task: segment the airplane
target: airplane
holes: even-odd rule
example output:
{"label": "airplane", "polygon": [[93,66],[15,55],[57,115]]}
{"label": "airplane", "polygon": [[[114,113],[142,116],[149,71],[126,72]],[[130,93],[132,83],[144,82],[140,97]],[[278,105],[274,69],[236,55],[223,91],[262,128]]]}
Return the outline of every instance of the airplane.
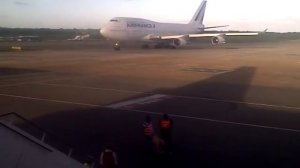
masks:
{"label": "airplane", "polygon": [[133,41],[137,41],[143,43],[142,48],[149,48],[149,44],[155,44],[155,48],[168,47],[175,48],[186,45],[191,38],[211,37],[211,41],[212,45],[222,44],[226,43],[225,36],[255,36],[261,33],[258,32],[238,33],[205,33],[205,30],[214,28],[227,27],[228,25],[205,27],[203,23],[206,7],[207,1],[203,0],[190,22],[188,24],[168,23],[162,23],[140,18],[118,17],[112,18],[104,27],[100,29],[100,33],[106,38],[115,42],[113,46],[115,50],[120,50],[121,46],[120,45],[121,42]]}
{"label": "airplane", "polygon": [[90,36],[89,34],[84,34],[86,35],[77,35],[73,38],[69,39],[66,40],[73,41],[82,41],[91,37]]}

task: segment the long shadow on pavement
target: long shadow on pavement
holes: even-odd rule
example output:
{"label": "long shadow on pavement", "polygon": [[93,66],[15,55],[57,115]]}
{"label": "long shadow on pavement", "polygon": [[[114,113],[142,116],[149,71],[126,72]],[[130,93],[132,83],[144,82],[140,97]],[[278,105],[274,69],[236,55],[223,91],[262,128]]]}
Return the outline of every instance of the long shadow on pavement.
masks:
{"label": "long shadow on pavement", "polygon": [[[241,167],[291,167],[298,164],[298,157],[300,150],[300,133],[283,131],[271,129],[220,123],[201,120],[201,118],[209,118],[219,120],[248,123],[263,124],[268,124],[277,123],[283,126],[300,127],[297,122],[300,118],[300,113],[287,113],[283,110],[269,108],[249,106],[242,104],[204,100],[199,98],[222,99],[239,101],[243,101],[255,72],[255,68],[251,67],[242,67],[233,71],[220,74],[205,80],[201,81],[176,89],[163,89],[152,91],[158,94],[172,95],[170,98],[149,104],[123,109],[115,109],[102,107],[83,110],[61,111],[34,119],[33,121],[45,129],[61,137],[69,144],[75,147],[76,151],[80,153],[88,153],[95,157],[97,162],[100,153],[106,143],[113,144],[115,150],[118,154],[121,167]],[[173,118],[175,124],[173,134],[174,153],[166,158],[149,158],[144,155],[144,141],[141,129],[141,125],[146,112],[153,112],[152,118],[157,125],[161,113],[177,114]],[[179,116],[190,116],[195,118],[193,119]],[[84,158],[79,155],[78,157],[83,160]]]}

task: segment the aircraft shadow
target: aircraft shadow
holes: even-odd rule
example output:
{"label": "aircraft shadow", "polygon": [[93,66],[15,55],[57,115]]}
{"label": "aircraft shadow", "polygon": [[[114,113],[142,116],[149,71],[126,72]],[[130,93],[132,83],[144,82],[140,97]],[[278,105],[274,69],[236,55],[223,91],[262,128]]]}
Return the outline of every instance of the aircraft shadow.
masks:
{"label": "aircraft shadow", "polygon": [[[258,167],[283,166],[288,167],[298,163],[297,153],[300,152],[300,134],[296,133],[246,126],[205,121],[197,118],[206,118],[243,123],[268,124],[282,124],[282,126],[300,126],[297,122],[300,118],[299,113],[285,113],[281,110],[231,102],[214,101],[210,99],[243,101],[256,70],[254,67],[241,67],[232,71],[219,74],[207,79],[174,89],[159,89],[150,93],[157,94],[172,95],[165,99],[152,103],[128,107],[121,107],[116,109],[101,107],[82,110],[61,111],[33,119],[34,123],[56,135],[75,148],[73,156],[81,160],[87,159],[81,155],[88,153],[94,157],[97,163],[100,152],[106,144],[112,144],[118,155],[122,167],[214,167],[235,167],[240,166],[247,167],[260,166]],[[172,117],[174,121],[173,140],[173,154],[165,158],[159,157],[148,158],[144,154],[144,142],[141,125],[147,111],[159,114],[166,113],[179,115]],[[155,126],[161,115],[151,115]],[[184,118],[184,116],[191,116],[197,119]],[[130,99],[146,96],[142,94]]]}

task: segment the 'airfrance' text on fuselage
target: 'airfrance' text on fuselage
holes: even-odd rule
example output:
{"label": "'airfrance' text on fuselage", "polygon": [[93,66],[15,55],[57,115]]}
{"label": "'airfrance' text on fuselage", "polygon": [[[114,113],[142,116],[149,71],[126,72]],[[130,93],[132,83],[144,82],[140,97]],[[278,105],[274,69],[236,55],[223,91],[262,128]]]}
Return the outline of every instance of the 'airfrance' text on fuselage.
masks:
{"label": "'airfrance' text on fuselage", "polygon": [[127,27],[136,28],[155,28],[155,24],[140,23],[128,22],[127,23]]}

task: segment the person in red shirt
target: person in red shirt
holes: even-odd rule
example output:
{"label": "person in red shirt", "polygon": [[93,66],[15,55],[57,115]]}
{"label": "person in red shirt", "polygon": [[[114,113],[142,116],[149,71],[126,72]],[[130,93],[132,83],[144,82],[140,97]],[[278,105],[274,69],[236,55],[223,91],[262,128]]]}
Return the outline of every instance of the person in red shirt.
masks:
{"label": "person in red shirt", "polygon": [[159,122],[160,133],[160,137],[164,140],[166,149],[167,152],[171,152],[171,147],[172,133],[173,123],[172,118],[171,120],[167,114],[163,114],[163,116],[162,118]]}
{"label": "person in red shirt", "polygon": [[152,140],[154,133],[154,131],[152,121],[150,116],[148,115],[146,115],[145,119],[142,125],[143,130],[143,134],[145,138],[145,147],[146,153],[148,153],[152,152]]}
{"label": "person in red shirt", "polygon": [[145,122],[144,120],[142,127],[143,125],[143,133],[146,138],[150,138],[151,139],[154,133],[154,131],[152,121],[149,115],[148,114],[145,118]]}

